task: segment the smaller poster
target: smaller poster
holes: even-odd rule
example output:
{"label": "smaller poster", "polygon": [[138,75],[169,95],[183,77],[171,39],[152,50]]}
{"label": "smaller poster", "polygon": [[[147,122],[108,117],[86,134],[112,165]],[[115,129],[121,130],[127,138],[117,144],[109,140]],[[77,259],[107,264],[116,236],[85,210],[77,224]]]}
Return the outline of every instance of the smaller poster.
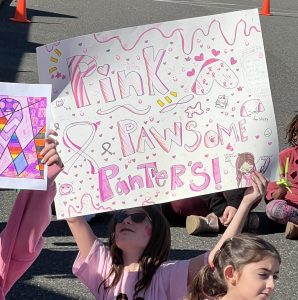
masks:
{"label": "smaller poster", "polygon": [[51,85],[47,84],[34,84],[8,83],[0,82],[0,188],[23,189],[45,190],[47,186],[47,167],[41,163],[42,157],[40,153],[45,144],[46,133],[48,129],[49,113],[48,103],[50,103],[51,95]]}

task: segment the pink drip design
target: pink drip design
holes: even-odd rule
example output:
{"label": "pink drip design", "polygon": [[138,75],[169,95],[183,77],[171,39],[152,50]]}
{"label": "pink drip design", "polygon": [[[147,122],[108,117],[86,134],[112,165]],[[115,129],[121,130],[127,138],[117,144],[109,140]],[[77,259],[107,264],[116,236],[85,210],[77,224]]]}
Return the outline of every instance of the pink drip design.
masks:
{"label": "pink drip design", "polygon": [[161,36],[167,39],[171,38],[177,33],[179,34],[181,39],[182,45],[182,50],[185,55],[189,55],[193,50],[194,41],[194,37],[197,32],[201,32],[204,36],[208,36],[213,25],[214,24],[218,24],[220,32],[226,43],[230,46],[234,45],[236,41],[237,36],[238,28],[241,23],[244,23],[244,35],[249,36],[254,29],[258,33],[262,31],[255,26],[248,27],[246,21],[242,19],[237,23],[234,34],[233,38],[229,41],[222,29],[220,21],[213,19],[209,25],[207,32],[205,34],[204,29],[198,28],[193,32],[191,40],[191,47],[189,53],[185,49],[185,40],[183,34],[183,28],[178,28],[174,29],[171,33],[167,35],[160,29],[156,27],[150,28],[141,33],[134,43],[131,47],[125,47],[122,41],[120,36],[116,35],[106,39],[100,40],[97,37],[94,33],[94,38],[97,42],[102,44],[107,43],[113,40],[117,40],[121,46],[124,51],[129,51],[135,48],[140,41],[142,37],[144,37],[147,33],[151,31],[155,31],[159,32]]}

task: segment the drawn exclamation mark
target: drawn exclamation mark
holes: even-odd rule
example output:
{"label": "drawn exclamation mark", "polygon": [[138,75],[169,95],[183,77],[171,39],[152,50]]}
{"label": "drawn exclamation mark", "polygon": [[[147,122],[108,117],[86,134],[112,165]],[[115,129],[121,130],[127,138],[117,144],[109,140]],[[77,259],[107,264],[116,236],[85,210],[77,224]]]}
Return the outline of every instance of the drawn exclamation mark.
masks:
{"label": "drawn exclamation mark", "polygon": [[221,183],[221,176],[219,164],[219,159],[218,157],[214,159],[212,159],[212,165],[213,175],[214,181],[217,187],[218,186],[219,188],[219,184]]}

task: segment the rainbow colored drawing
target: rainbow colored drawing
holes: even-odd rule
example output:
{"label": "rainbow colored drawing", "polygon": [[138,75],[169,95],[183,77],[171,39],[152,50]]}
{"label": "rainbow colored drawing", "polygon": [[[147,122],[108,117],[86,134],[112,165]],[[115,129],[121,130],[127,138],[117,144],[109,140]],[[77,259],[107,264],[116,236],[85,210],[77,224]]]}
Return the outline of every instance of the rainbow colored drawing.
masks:
{"label": "rainbow colored drawing", "polygon": [[44,167],[41,161],[42,158],[40,153],[45,144],[46,124],[46,119],[47,97],[30,97],[7,95],[0,95],[0,178],[17,178],[44,179]]}

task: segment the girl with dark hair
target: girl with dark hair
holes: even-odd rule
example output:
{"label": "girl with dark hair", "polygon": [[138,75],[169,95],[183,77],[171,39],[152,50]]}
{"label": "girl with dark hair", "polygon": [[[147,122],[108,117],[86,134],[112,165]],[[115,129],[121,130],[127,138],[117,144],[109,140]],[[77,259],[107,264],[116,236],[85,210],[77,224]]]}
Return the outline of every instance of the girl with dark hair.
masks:
{"label": "girl with dark hair", "polygon": [[73,272],[89,289],[96,299],[105,300],[125,299],[134,300],[180,300],[187,295],[188,286],[201,268],[206,264],[207,260],[212,261],[215,253],[226,239],[240,233],[251,206],[259,200],[265,191],[267,182],[261,173],[254,172],[252,186],[247,188],[240,205],[233,219],[220,240],[211,252],[187,260],[172,262],[167,261],[170,248],[170,232],[169,225],[159,209],[154,206],[126,209],[115,213],[112,223],[112,229],[108,247],[104,246],[102,242],[96,238],[89,225],[83,217],[78,217],[66,219],[80,251],[73,267]]}
{"label": "girl with dark hair", "polygon": [[212,265],[207,265],[201,269],[194,281],[191,290],[188,300],[202,300],[206,299],[229,300],[246,300],[269,299],[273,291],[275,284],[274,282],[277,278],[281,261],[280,255],[274,246],[259,237],[245,234],[241,234],[232,238],[226,240],[221,247],[215,254]]}
{"label": "girl with dark hair", "polygon": [[269,182],[266,197],[267,204],[266,209],[266,213],[269,218],[281,224],[286,224],[285,237],[291,239],[298,239],[298,115],[297,113],[287,127],[286,133],[286,137],[289,147],[281,151],[279,155],[280,169],[280,173],[281,179],[277,182]]}

